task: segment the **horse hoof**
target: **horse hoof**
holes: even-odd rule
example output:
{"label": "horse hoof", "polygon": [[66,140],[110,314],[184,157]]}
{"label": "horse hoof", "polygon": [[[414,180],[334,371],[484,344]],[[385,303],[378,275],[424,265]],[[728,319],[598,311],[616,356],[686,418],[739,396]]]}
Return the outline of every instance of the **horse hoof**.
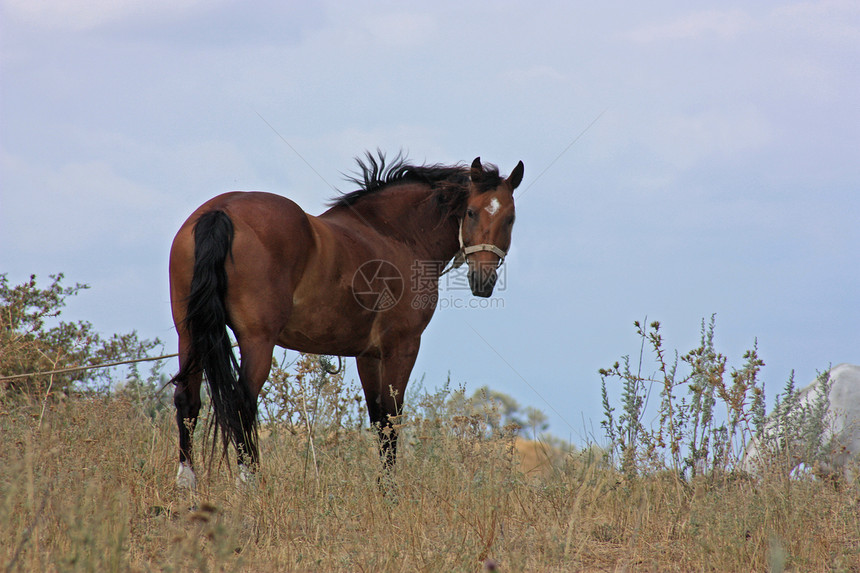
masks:
{"label": "horse hoof", "polygon": [[178,488],[194,491],[196,488],[197,483],[196,476],[190,464],[186,462],[180,462],[176,478],[176,484]]}
{"label": "horse hoof", "polygon": [[238,470],[238,474],[236,477],[236,485],[237,489],[254,489],[257,484],[257,478],[255,472],[251,469],[240,463]]}

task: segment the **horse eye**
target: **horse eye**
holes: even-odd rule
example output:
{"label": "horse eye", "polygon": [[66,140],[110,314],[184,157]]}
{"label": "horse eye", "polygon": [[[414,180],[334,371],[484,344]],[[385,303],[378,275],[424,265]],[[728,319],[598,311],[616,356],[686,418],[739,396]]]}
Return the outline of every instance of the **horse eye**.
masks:
{"label": "horse eye", "polygon": [[508,219],[507,223],[509,226],[513,225],[515,221],[515,217],[513,216],[512,216]]}
{"label": "horse eye", "polygon": [[466,214],[470,219],[474,219],[476,216],[476,214],[474,210],[470,207],[471,208],[467,208]]}

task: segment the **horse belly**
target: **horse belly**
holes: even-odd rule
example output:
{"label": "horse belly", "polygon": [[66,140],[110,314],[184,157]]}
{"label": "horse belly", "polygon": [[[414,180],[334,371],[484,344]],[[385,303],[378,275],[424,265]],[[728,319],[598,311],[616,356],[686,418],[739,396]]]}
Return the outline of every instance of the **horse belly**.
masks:
{"label": "horse belly", "polygon": [[355,313],[350,307],[350,301],[355,307],[355,301],[343,299],[330,291],[326,301],[315,297],[304,299],[299,296],[293,296],[293,307],[286,325],[282,330],[278,340],[280,346],[308,353],[347,356],[353,356],[366,351],[371,344],[372,317],[367,317],[364,312]]}

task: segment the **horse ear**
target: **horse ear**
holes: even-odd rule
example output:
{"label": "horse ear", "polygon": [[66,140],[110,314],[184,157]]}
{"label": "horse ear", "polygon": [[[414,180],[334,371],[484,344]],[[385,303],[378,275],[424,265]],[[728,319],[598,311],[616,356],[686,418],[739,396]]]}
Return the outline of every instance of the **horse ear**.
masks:
{"label": "horse ear", "polygon": [[470,176],[471,181],[477,181],[482,178],[484,173],[483,168],[480,157],[476,157],[471,165]]}
{"label": "horse ear", "polygon": [[519,161],[517,165],[511,173],[507,180],[510,185],[512,191],[516,189],[520,184],[523,178],[524,172],[524,165],[522,161]]}

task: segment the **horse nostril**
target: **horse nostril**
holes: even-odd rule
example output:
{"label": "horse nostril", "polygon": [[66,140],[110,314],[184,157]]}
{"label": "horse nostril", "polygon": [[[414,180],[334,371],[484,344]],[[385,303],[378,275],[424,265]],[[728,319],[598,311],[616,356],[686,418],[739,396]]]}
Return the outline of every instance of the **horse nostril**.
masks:
{"label": "horse nostril", "polygon": [[468,274],[470,288],[473,295],[481,297],[487,297],[491,296],[497,280],[497,275],[494,268],[478,268]]}

